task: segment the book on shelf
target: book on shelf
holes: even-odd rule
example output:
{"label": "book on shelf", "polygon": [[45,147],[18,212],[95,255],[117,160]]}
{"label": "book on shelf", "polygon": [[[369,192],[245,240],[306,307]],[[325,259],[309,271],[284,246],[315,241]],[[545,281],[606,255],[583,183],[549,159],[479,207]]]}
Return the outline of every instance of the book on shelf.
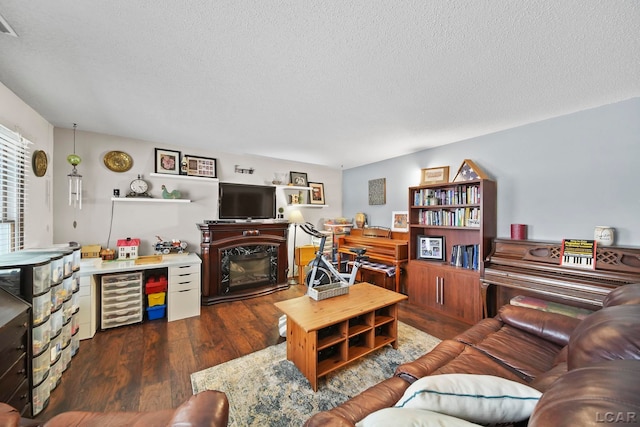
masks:
{"label": "book on shelf", "polygon": [[472,245],[453,245],[451,255],[450,265],[454,266],[469,269],[478,270],[479,266],[479,244],[474,244]]}
{"label": "book on shelf", "polygon": [[441,189],[424,188],[415,190],[413,196],[413,202],[414,206],[454,205],[480,204],[480,185],[459,185],[453,188]]}
{"label": "book on shelf", "polygon": [[583,268],[595,270],[596,266],[596,240],[564,239],[561,246],[560,263],[561,266],[567,266]]}

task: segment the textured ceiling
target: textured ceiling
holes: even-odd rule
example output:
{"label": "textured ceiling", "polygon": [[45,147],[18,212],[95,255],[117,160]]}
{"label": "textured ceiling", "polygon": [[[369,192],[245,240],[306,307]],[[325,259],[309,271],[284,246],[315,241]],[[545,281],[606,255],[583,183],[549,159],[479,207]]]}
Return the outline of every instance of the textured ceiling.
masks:
{"label": "textured ceiling", "polygon": [[118,0],[102,1],[0,0],[0,13],[20,37],[0,34],[0,81],[55,126],[67,128],[78,122],[78,129],[156,142],[233,153],[243,153],[348,168],[568,113],[640,96],[640,2],[636,0],[429,0],[326,0],[308,1]]}

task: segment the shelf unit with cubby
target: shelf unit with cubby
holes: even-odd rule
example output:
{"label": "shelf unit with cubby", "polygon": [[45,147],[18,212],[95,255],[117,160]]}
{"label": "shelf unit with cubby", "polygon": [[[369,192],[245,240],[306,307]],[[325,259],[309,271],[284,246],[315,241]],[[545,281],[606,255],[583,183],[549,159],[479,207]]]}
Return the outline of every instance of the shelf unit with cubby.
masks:
{"label": "shelf unit with cubby", "polygon": [[317,376],[321,377],[347,364],[388,344],[394,343],[397,338],[397,307],[396,304],[379,309],[370,311],[317,330]]}
{"label": "shelf unit with cubby", "polygon": [[[410,302],[422,307],[435,310],[467,323],[474,324],[483,317],[480,277],[484,268],[484,261],[490,253],[492,240],[496,237],[496,182],[488,179],[478,179],[466,181],[424,185],[410,187],[408,192],[409,224],[408,296]],[[429,259],[421,255],[418,241],[420,236],[431,237],[440,237],[444,239],[442,260]],[[470,248],[464,264],[465,254],[464,248]],[[461,249],[454,254],[453,247]]]}

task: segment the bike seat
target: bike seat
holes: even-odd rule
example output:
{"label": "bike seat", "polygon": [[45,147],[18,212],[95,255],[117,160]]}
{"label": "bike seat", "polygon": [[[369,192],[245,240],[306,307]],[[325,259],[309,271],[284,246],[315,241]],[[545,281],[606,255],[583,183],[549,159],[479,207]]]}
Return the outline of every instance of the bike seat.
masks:
{"label": "bike seat", "polygon": [[361,256],[365,254],[366,252],[366,248],[350,248],[349,251],[357,255],[357,256]]}

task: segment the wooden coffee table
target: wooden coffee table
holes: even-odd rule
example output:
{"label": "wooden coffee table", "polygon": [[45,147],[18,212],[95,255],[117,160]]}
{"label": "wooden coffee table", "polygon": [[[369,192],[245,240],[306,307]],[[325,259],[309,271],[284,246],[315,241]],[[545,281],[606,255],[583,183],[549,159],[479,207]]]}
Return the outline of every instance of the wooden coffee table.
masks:
{"label": "wooden coffee table", "polygon": [[275,306],[287,315],[287,359],[293,362],[309,381],[315,392],[319,378],[343,366],[388,344],[397,349],[397,303],[407,298],[407,296],[367,283],[360,283],[352,286],[347,294],[317,301],[306,295],[301,297],[276,303]]}

